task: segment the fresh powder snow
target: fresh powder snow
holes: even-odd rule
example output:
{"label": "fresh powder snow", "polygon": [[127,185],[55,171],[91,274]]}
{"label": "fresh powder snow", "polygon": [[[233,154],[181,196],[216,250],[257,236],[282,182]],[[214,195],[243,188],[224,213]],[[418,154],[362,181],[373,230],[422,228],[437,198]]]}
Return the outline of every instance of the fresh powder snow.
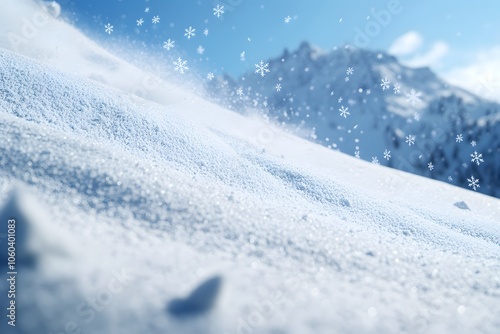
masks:
{"label": "fresh powder snow", "polygon": [[[13,46],[5,34],[0,35],[0,223],[16,217],[18,223],[18,309],[16,329],[8,326],[4,315],[0,325],[1,333],[34,333],[225,333],[494,333],[500,331],[500,200],[440,182],[366,162],[294,136],[268,120],[241,115],[207,101],[177,83],[183,76],[160,78],[114,56],[64,21],[52,16],[29,44]],[[33,1],[2,2],[0,30],[23,34],[17,20],[45,10]],[[0,296],[7,295],[7,286],[1,283]],[[268,73],[266,63],[255,76]],[[2,265],[6,262],[5,254],[0,254]],[[390,150],[383,157],[390,160]]]}

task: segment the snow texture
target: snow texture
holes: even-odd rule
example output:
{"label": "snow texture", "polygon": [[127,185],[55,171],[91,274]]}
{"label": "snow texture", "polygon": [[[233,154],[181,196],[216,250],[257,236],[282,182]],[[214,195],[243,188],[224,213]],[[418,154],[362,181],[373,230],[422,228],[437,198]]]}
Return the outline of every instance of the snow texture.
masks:
{"label": "snow texture", "polygon": [[[492,333],[500,331],[499,275],[500,200],[432,180],[361,161],[288,134],[265,120],[243,117],[179,89],[166,78],[140,98],[129,91],[149,75],[111,55],[92,42],[78,43],[86,38],[65,23],[51,18],[49,26],[33,42],[45,51],[62,42],[73,56],[72,65],[28,48],[11,52],[8,42],[2,41],[0,53],[0,196],[2,224],[10,216],[18,218],[20,253],[31,255],[20,262],[17,333],[62,333],[80,329],[85,333],[416,333]],[[28,18],[38,8],[20,0]],[[12,333],[3,320],[0,324],[1,333]],[[16,14],[10,6],[6,6],[6,17]],[[6,295],[5,285],[0,286],[0,296]]]}

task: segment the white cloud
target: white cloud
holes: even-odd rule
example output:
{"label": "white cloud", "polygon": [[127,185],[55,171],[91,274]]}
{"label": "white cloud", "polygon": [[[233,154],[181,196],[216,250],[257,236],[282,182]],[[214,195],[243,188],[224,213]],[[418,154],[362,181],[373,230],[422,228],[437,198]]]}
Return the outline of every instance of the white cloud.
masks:
{"label": "white cloud", "polygon": [[418,32],[414,31],[409,31],[396,39],[392,44],[389,49],[389,53],[398,56],[403,56],[408,55],[413,53],[421,46],[423,42],[423,38]]}
{"label": "white cloud", "polygon": [[444,56],[448,53],[449,49],[448,44],[442,41],[438,41],[433,44],[430,50],[426,53],[419,55],[414,56],[404,62],[407,65],[413,67],[437,66]]}
{"label": "white cloud", "polygon": [[441,74],[449,83],[463,88],[482,97],[494,100],[500,102],[500,45],[491,49],[479,52],[475,57],[472,57],[473,62],[464,66],[458,67]]}

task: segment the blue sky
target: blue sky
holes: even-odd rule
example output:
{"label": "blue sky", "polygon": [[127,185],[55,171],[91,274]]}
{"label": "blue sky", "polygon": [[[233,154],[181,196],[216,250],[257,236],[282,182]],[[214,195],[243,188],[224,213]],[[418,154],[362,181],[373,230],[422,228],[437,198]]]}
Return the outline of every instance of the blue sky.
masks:
{"label": "blue sky", "polygon": [[[206,0],[94,0],[76,1],[62,0],[64,13],[76,20],[75,24],[87,32],[95,35],[102,39],[126,39],[145,43],[147,47],[160,52],[168,52],[162,49],[163,42],[169,38],[175,41],[175,50],[187,58],[198,63],[198,69],[203,71],[226,72],[234,76],[252,68],[257,61],[279,56],[285,47],[292,50],[305,40],[327,50],[346,43],[379,50],[394,51],[406,64],[417,66],[429,66],[444,76],[454,72],[457,80],[468,80],[460,77],[460,69],[478,65],[482,54],[486,57],[500,46],[500,4],[498,0],[457,1],[393,0],[376,1],[362,0],[356,1],[340,0],[297,1],[287,0]],[[225,13],[220,18],[214,17],[212,8],[217,4],[223,5]],[[190,26],[196,29],[196,36],[188,40],[184,35],[184,29]],[[105,33],[103,25],[109,22],[115,27],[111,36]],[[158,14],[161,23],[154,25],[151,21]],[[202,56],[195,51],[200,45],[205,50]],[[136,20],[144,18],[144,24],[138,28]],[[245,61],[241,61],[240,54],[245,50]],[[205,28],[209,30],[208,36],[202,35]],[[482,71],[488,72],[496,63]],[[289,23],[284,23],[287,16],[291,18]],[[361,32],[367,35],[364,39],[360,36]]]}

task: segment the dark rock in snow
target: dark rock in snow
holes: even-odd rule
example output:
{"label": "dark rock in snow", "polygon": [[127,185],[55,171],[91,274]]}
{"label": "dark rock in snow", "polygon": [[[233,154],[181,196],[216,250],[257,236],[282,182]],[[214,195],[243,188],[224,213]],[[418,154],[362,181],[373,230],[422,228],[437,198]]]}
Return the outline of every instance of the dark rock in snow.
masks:
{"label": "dark rock in snow", "polygon": [[466,210],[470,210],[470,209],[464,201],[460,201],[455,203],[454,202],[454,206],[458,207],[458,208]]}
{"label": "dark rock in snow", "polygon": [[170,302],[168,306],[168,312],[173,315],[178,317],[198,315],[209,311],[215,303],[222,284],[222,278],[218,275],[207,280],[197,287],[188,297],[175,299]]}

